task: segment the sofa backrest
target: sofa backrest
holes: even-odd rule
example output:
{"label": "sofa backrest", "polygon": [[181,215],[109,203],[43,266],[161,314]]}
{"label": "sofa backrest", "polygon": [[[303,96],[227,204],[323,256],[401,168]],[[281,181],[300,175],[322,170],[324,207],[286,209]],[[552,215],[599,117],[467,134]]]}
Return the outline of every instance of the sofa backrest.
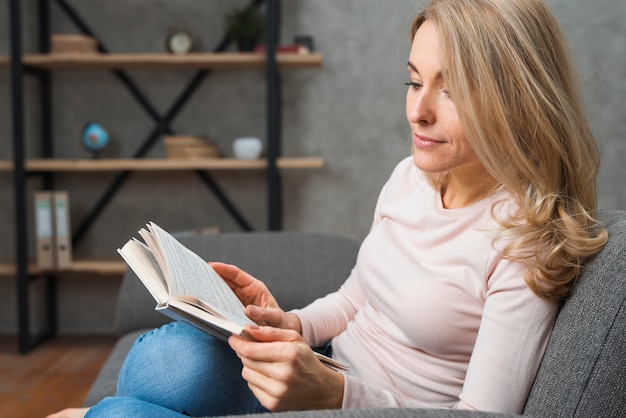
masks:
{"label": "sofa backrest", "polygon": [[[299,232],[256,232],[252,233],[195,234],[182,234],[177,236],[178,240],[207,261],[219,261],[236,265],[258,278],[264,281],[276,298],[282,309],[287,310],[304,306],[315,299],[338,289],[348,276],[355,263],[359,245],[355,240],[335,235]],[[156,303],[132,271],[128,269],[123,279],[119,294],[116,315],[116,331],[121,334],[133,330],[145,328],[153,328],[172,320],[154,310]]]}
{"label": "sofa backrest", "polygon": [[536,417],[626,417],[626,233],[626,211],[601,211],[600,216],[609,233],[609,240],[605,248],[584,266],[580,280],[570,296],[563,304],[559,313],[538,373],[524,409],[524,415]]}

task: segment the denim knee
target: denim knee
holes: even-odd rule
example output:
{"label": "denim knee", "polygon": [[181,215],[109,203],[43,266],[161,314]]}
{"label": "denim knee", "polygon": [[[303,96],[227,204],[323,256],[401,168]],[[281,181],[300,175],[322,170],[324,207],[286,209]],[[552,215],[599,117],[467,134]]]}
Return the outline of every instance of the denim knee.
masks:
{"label": "denim knee", "polygon": [[[117,389],[117,396],[138,398],[151,402],[157,399],[164,400],[179,392],[179,388],[187,388],[196,381],[197,377],[196,373],[201,370],[201,366],[208,354],[199,348],[213,343],[204,341],[208,336],[183,323],[174,322],[148,332],[137,338],[121,369]],[[218,340],[214,344],[222,344]]]}
{"label": "denim knee", "polygon": [[[174,322],[149,332],[138,338],[128,355],[120,373],[116,396],[134,398],[188,415],[196,416],[207,415],[220,415],[253,412],[258,410],[258,403],[241,377],[241,362],[226,343],[181,322]],[[244,410],[232,410],[240,407]]]}

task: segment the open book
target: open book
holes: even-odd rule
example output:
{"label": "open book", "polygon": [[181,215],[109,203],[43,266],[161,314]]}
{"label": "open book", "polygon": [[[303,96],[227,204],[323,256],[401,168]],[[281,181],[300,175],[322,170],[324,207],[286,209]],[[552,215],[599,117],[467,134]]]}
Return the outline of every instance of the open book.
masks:
{"label": "open book", "polygon": [[[245,325],[254,323],[245,315],[245,307],[223,279],[217,274],[209,264],[174,238],[174,237],[152,222],[138,232],[145,243],[133,238],[117,251],[136,274],[153,297],[157,303],[156,310],[176,320],[182,321],[223,340],[234,334],[250,338],[245,332]],[[336,370],[346,370],[348,366],[316,352],[317,357],[326,365]]]}

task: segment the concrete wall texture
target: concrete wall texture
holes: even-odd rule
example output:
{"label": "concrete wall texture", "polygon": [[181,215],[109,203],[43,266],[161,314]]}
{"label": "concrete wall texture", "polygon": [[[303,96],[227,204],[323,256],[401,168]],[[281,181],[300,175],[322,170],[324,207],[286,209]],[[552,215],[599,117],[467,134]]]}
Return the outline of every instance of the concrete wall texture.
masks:
{"label": "concrete wall texture", "polygon": [[[284,229],[336,233],[362,239],[368,231],[378,193],[396,163],[410,152],[410,139],[404,113],[408,28],[419,3],[414,0],[294,0],[282,2],[281,43],[289,44],[297,34],[311,34],[325,61],[321,69],[282,70],[283,114],[283,156],[322,156],[327,164],[322,170],[284,171]],[[589,117],[602,149],[603,165],[599,183],[599,207],[626,209],[624,177],[626,113],[626,3],[622,0],[547,0],[564,26],[583,86]],[[134,173],[75,250],[76,256],[116,257],[115,250],[150,219],[170,230],[217,226],[228,232],[239,228],[193,173]],[[109,131],[112,140],[103,157],[129,157],[153,129],[153,122],[111,73],[104,71],[63,71],[53,72],[54,153],[60,158],[86,158],[78,138],[85,121],[98,121]],[[111,52],[163,52],[169,26],[187,27],[199,42],[199,50],[211,51],[223,32],[225,15],[245,1],[191,0],[148,0],[95,2],[87,0],[70,1]],[[176,134],[206,135],[216,143],[222,155],[231,156],[231,139],[241,135],[255,135],[265,139],[264,77],[262,71],[215,71],[203,83],[171,125]],[[106,333],[111,331],[118,278],[64,274],[59,281],[59,331],[66,333]],[[266,228],[265,178],[262,172],[243,173],[215,173],[214,177],[257,230]],[[158,110],[164,114],[195,71],[136,70],[127,72]],[[114,174],[58,174],[55,188],[70,190],[72,223],[75,228],[113,178]],[[0,237],[0,258],[11,258],[14,253],[14,215],[11,175],[0,174]],[[10,86],[10,70],[0,68],[0,159],[12,157]],[[29,157],[39,154],[37,83],[31,78],[26,78],[26,146]],[[9,276],[0,278],[0,332],[15,332],[15,283]],[[23,0],[22,5],[23,51],[37,51],[36,0]],[[51,1],[51,30],[56,33],[79,31]],[[9,54],[8,29],[0,32],[0,54]],[[9,28],[8,7],[0,8],[0,27]],[[148,156],[165,156],[161,140]],[[35,178],[28,183],[32,191],[42,186]]]}

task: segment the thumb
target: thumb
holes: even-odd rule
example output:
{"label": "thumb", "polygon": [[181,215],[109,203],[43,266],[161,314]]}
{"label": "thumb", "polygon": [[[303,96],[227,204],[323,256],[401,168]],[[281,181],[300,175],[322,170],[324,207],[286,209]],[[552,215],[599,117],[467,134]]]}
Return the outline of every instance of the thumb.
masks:
{"label": "thumb", "polygon": [[255,322],[259,324],[268,325],[274,327],[283,328],[284,317],[284,313],[281,309],[273,308],[265,308],[254,305],[248,305],[246,308],[246,315]]}
{"label": "thumb", "polygon": [[304,342],[300,334],[293,330],[277,328],[269,326],[259,326],[254,324],[252,325],[246,325],[246,333],[258,342]]}

